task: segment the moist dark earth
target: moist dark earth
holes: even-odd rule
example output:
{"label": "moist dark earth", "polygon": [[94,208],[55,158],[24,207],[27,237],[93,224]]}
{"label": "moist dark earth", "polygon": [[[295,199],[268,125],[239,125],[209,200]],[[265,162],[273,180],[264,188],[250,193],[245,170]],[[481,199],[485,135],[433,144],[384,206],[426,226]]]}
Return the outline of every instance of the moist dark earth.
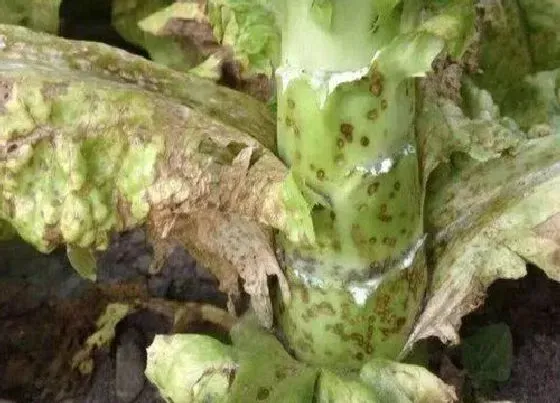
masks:
{"label": "moist dark earth", "polygon": [[[146,357],[145,350],[156,334],[170,333],[172,318],[148,309],[140,310],[128,316],[117,325],[115,341],[107,348],[96,352],[94,369],[91,374],[84,375],[71,366],[72,358],[82,346],[88,336],[96,330],[96,322],[108,303],[167,299],[211,304],[225,309],[227,297],[218,290],[218,282],[185,251],[179,247],[173,250],[159,275],[149,275],[148,270],[151,260],[151,252],[142,230],[134,230],[114,238],[110,248],[99,257],[97,282],[81,279],[71,267],[64,251],[56,251],[49,255],[40,254],[22,242],[14,241],[0,243],[0,347],[0,398],[21,402],[161,402],[157,392],[144,376]],[[193,323],[193,332],[202,329],[203,323]]]}

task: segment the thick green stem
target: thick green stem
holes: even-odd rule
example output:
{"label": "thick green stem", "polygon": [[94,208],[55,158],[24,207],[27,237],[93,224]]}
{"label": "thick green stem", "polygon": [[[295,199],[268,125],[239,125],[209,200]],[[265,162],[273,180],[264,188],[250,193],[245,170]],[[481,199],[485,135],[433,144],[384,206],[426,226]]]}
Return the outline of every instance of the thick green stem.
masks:
{"label": "thick green stem", "polygon": [[417,158],[414,121],[415,86],[413,80],[371,63],[373,55],[389,43],[401,29],[402,9],[387,6],[388,1],[359,0],[330,2],[330,21],[314,19],[312,0],[288,0],[283,34],[283,66],[278,71],[278,142],[280,155],[290,167],[301,192],[314,205],[312,216],[316,239],[313,245],[296,244],[281,236],[279,242],[283,250],[286,273],[292,289],[290,304],[279,306],[279,323],[290,346],[302,360],[320,364],[349,367],[358,365],[371,356],[395,357],[403,346],[416,316],[425,290],[426,276],[423,254],[422,191]]}

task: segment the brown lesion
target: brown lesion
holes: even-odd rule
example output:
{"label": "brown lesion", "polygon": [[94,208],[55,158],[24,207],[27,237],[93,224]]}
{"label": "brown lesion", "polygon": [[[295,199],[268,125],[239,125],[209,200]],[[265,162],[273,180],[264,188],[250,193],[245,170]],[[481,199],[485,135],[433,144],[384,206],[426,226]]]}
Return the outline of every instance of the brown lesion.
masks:
{"label": "brown lesion", "polygon": [[382,94],[384,85],[384,76],[377,70],[373,70],[370,77],[370,91],[374,96],[378,97]]}
{"label": "brown lesion", "polygon": [[347,123],[342,123],[340,126],[340,131],[346,141],[351,142],[353,141],[353,134],[354,128],[351,124]]}
{"label": "brown lesion", "polygon": [[0,113],[2,113],[5,109],[5,104],[11,99],[13,92],[13,87],[14,85],[12,80],[5,78],[1,78],[0,81]]}

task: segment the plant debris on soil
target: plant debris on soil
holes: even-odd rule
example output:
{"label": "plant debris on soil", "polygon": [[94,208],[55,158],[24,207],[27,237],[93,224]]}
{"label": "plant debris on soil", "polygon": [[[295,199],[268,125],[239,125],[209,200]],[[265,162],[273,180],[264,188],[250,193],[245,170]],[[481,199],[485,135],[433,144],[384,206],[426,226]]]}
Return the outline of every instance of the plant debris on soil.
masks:
{"label": "plant debris on soil", "polygon": [[[178,301],[211,304],[224,309],[227,299],[217,288],[219,282],[201,267],[183,250],[174,250],[169,260],[157,277],[157,283],[146,271],[151,259],[143,232],[139,230],[124,234],[114,239],[110,247],[98,260],[98,278],[96,283],[82,279],[71,267],[63,250],[44,256],[19,240],[0,243],[0,308],[0,398],[18,402],[155,402],[162,401],[156,389],[145,379],[146,349],[156,334],[167,334],[173,331],[173,316],[163,314],[156,309],[142,309],[125,317],[117,326],[115,339],[110,347],[94,353],[94,366],[91,374],[82,374],[72,366],[73,357],[83,346],[85,341],[96,329],[96,322],[109,303],[146,301],[146,306],[159,303],[162,297]],[[215,334],[219,330],[205,322],[205,317],[189,316],[181,330],[185,332],[207,332]]]}

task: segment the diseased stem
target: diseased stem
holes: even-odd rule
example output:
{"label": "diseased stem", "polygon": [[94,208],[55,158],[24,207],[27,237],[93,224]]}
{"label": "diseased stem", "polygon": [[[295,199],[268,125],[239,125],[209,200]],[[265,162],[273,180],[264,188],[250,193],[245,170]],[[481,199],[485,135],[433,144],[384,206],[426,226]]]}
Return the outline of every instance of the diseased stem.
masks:
{"label": "diseased stem", "polygon": [[371,357],[395,358],[404,344],[419,310],[426,284],[426,273],[423,250],[422,205],[423,192],[419,175],[414,126],[415,104],[415,82],[378,65],[370,66],[372,55],[391,42],[401,29],[402,12],[398,8],[382,9],[379,2],[368,0],[332,1],[332,19],[329,24],[318,25],[312,14],[312,1],[288,0],[283,33],[283,65],[277,73],[278,93],[278,135],[279,154],[290,167],[301,192],[314,207],[311,213],[317,241],[312,245],[294,243],[279,235],[287,277],[293,290],[290,304],[278,306],[279,322],[289,345],[302,360],[319,364],[346,367],[358,366]]}

